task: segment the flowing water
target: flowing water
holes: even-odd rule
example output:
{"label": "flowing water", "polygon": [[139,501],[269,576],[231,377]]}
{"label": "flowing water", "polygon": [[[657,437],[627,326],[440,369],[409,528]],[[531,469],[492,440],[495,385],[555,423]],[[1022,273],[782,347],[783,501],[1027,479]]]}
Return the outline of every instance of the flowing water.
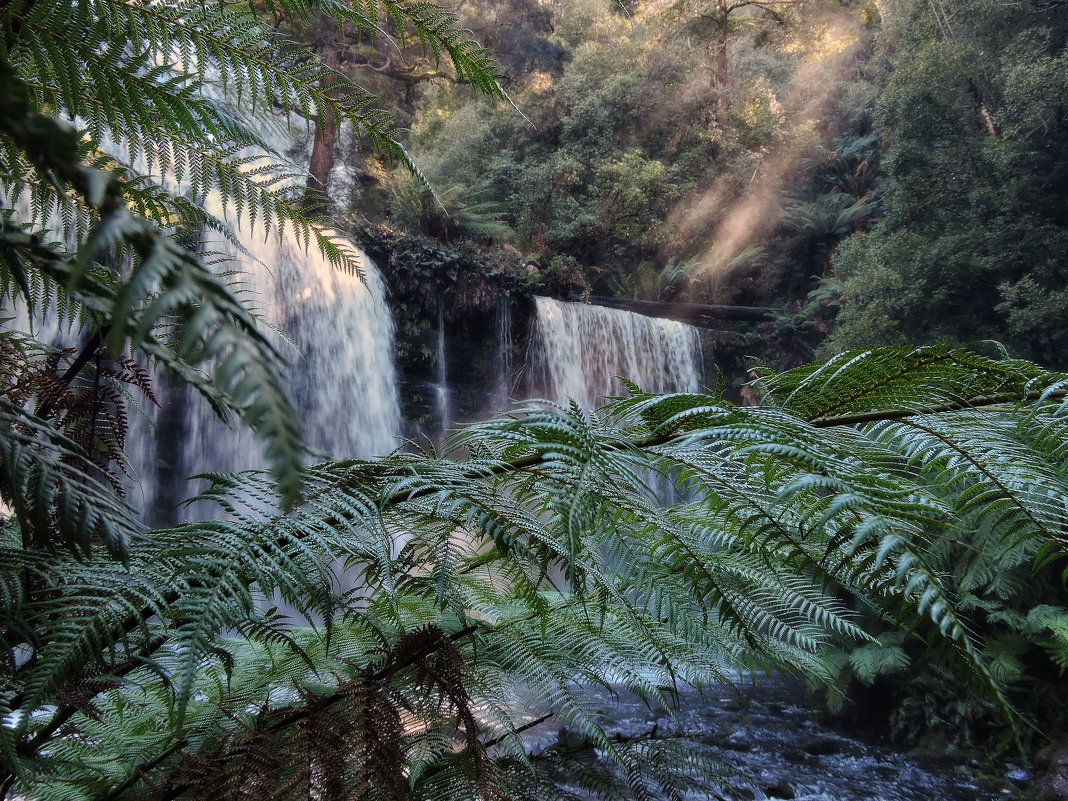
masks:
{"label": "flowing water", "polygon": [[644,390],[654,392],[693,392],[698,390],[702,364],[701,342],[697,329],[686,324],[588,304],[567,303],[538,296],[533,332],[528,350],[529,382],[533,392],[558,402],[573,399],[585,408],[594,408],[602,398],[622,393],[623,387],[618,377],[627,378]]}
{"label": "flowing water", "polygon": [[445,436],[452,421],[448,380],[447,360],[444,317],[444,300],[439,296],[437,302],[437,335],[435,361],[436,381],[434,388],[436,400],[437,413],[441,428],[439,436]]}
{"label": "flowing water", "polygon": [[[689,690],[680,694],[680,710],[674,719],[661,707],[651,709],[635,697],[621,692],[616,699],[603,689],[596,690],[598,716],[610,737],[633,738],[658,737],[683,738],[689,747],[723,765],[721,796],[732,801],[756,799],[794,799],[798,801],[987,801],[1016,797],[1026,777],[1023,771],[1005,768],[1000,779],[980,779],[972,760],[947,754],[937,758],[821,724],[804,702],[803,688],[765,675],[755,680],[739,681],[736,686],[714,689],[704,698]],[[534,754],[563,740],[575,747],[573,736],[563,732],[550,720],[524,734],[528,751]],[[577,790],[564,779],[559,783],[568,790]]]}
{"label": "flowing water", "polygon": [[[362,252],[364,278],[334,268],[312,245],[307,251],[289,230],[284,237],[251,236],[235,225],[240,241],[254,258],[250,259],[226,241],[211,241],[207,248],[241,263],[240,283],[234,287],[241,298],[268,325],[278,332],[275,342],[289,364],[284,370],[287,391],[299,414],[309,446],[336,458],[362,458],[383,455],[394,448],[400,427],[398,386],[393,363],[394,328],[386,300],[386,289],[373,262]],[[261,443],[245,428],[223,424],[204,401],[185,390],[160,387],[161,408],[149,425],[144,423],[128,438],[131,444],[139,443],[139,453],[132,454],[137,484],[130,498],[139,507],[157,511],[157,522],[165,522],[174,502],[189,491],[175,484],[179,478],[201,472],[241,470],[263,465]],[[226,216],[218,203],[208,210],[221,217]]]}
{"label": "flowing water", "polygon": [[495,408],[501,410],[507,408],[513,381],[512,299],[510,293],[504,292],[498,298],[495,311],[495,324],[497,336],[496,369],[494,393],[492,401]]}

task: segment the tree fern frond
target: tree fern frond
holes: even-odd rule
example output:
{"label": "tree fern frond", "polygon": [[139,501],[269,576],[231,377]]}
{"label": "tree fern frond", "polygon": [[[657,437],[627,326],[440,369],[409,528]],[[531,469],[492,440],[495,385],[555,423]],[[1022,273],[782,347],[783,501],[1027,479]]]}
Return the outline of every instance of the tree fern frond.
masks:
{"label": "tree fern frond", "polygon": [[894,438],[897,449],[917,466],[923,479],[929,481],[940,496],[954,501],[956,515],[972,515],[980,525],[989,517],[992,526],[1009,543],[1035,538],[1065,546],[1062,524],[1068,488],[1063,470],[1057,462],[1037,462],[1031,458],[1033,451],[1022,437],[1019,424],[1012,420],[985,420],[982,439],[974,436],[974,427],[981,422],[974,414],[962,414],[932,419],[923,415],[901,423],[885,423],[872,430],[876,438]]}
{"label": "tree fern frond", "polygon": [[891,634],[882,636],[877,643],[870,643],[849,652],[849,663],[857,677],[864,683],[871,684],[880,675],[902,670],[908,667],[910,661],[906,652],[901,646],[900,637]]}
{"label": "tree fern frond", "polygon": [[943,345],[922,348],[883,348],[867,351],[851,351],[837,356],[825,363],[797,369],[764,379],[772,396],[785,411],[805,417],[817,425],[845,423],[849,415],[900,413],[911,414],[943,408],[952,409],[999,402],[1017,402],[1024,396],[1039,397],[1044,390],[1063,381],[1059,376],[1047,373],[1032,363],[1015,360],[995,360]]}
{"label": "tree fern frond", "polygon": [[[463,430],[443,446],[478,455],[469,461],[397,453],[376,462],[338,462],[301,469],[304,503],[280,514],[268,474],[213,475],[204,497],[226,510],[228,520],[188,525],[131,541],[129,559],[145,595],[116,617],[106,599],[85,591],[86,612],[60,640],[72,668],[49,651],[49,665],[75,676],[79,661],[131,650],[157,670],[131,673],[131,686],[176,690],[161,705],[169,719],[184,721],[183,739],[147,738],[136,775],[63,744],[129,798],[152,782],[201,792],[179,767],[213,759],[221,742],[236,761],[227,789],[252,786],[241,743],[275,744],[311,715],[374,707],[410,727],[391,758],[412,766],[416,793],[437,791],[450,776],[469,793],[489,774],[517,780],[508,761],[490,773],[468,735],[481,724],[454,725],[464,708],[485,710],[486,733],[511,753],[518,770],[537,772],[538,758],[520,754],[520,722],[548,715],[621,766],[601,776],[606,786],[651,791],[638,751],[609,737],[585,685],[619,687],[667,707],[679,681],[703,687],[753,669],[796,671],[830,684],[844,663],[831,645],[850,638],[860,646],[850,664],[867,678],[903,664],[903,638],[919,634],[972,673],[1003,706],[999,678],[1011,675],[1011,646],[979,641],[968,617],[990,607],[979,556],[969,555],[970,596],[951,583],[944,567],[968,534],[998,545],[989,557],[1015,569],[1043,542],[1059,543],[1067,430],[1059,407],[1064,375],[934,349],[871,353],[773,380],[780,403],[747,409],[694,395],[659,398],[634,392],[595,413],[541,403]],[[24,587],[0,583],[8,619],[33,611],[19,636],[34,642],[60,612],[53,598],[28,607]],[[417,668],[433,653],[454,647],[465,663],[460,684],[427,692]],[[277,592],[298,614],[323,623],[321,630],[280,633],[255,603]],[[874,640],[838,597],[843,590],[866,605],[901,638]],[[115,689],[93,698],[106,717],[133,701],[133,689]],[[137,652],[150,638],[138,634],[152,613],[168,633],[165,647]],[[1059,655],[1060,618],[1050,613],[1032,625]],[[16,686],[31,677],[34,703],[56,692],[39,675],[8,669]],[[110,309],[106,288],[86,278],[85,305]],[[884,377],[864,392],[840,384],[848,373]],[[301,762],[266,771],[287,786]],[[96,725],[75,711],[56,711],[87,733]],[[416,648],[410,638],[430,627],[441,633]],[[85,570],[72,559],[61,568],[75,577]],[[247,642],[223,638],[238,629]],[[162,348],[148,331],[145,347]],[[354,766],[355,782],[371,775]],[[674,493],[653,490],[662,480]]]}
{"label": "tree fern frond", "polygon": [[[232,294],[191,254],[142,218],[132,216],[118,205],[119,186],[112,177],[83,166],[77,159],[78,135],[31,111],[23,85],[10,73],[0,112],[8,132],[29,156],[57,172],[81,194],[87,203],[101,211],[101,221],[79,252],[75,265],[68,265],[49,253],[38,253],[37,268],[73,287],[83,305],[99,314],[109,328],[112,350],[120,353],[128,339],[131,349],[144,345],[152,328],[162,317],[177,314],[186,321],[179,356],[190,363],[216,358],[215,388],[252,428],[269,436],[266,451],[275,468],[284,502],[291,505],[299,495],[301,462],[304,447],[293,411],[282,391],[273,365],[279,356]],[[120,242],[127,242],[137,253],[133,270],[119,293],[106,284],[87,283],[95,254]],[[25,251],[34,250],[32,240]]]}
{"label": "tree fern frond", "polygon": [[0,460],[2,498],[20,523],[20,535],[28,542],[46,548],[56,544],[52,537],[58,533],[60,542],[72,550],[88,553],[94,541],[103,542],[115,555],[126,555],[130,542],[144,532],[144,526],[125,502],[116,496],[112,487],[103,478],[99,467],[81,453],[80,448],[46,422],[28,415],[20,408],[14,407],[6,400],[0,398],[0,428],[3,432]]}

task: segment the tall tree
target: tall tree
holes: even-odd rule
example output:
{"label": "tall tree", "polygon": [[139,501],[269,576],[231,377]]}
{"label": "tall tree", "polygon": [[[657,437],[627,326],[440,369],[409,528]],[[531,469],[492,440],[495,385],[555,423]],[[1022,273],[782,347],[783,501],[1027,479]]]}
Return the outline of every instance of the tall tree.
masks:
{"label": "tall tree", "polygon": [[[506,97],[501,87],[499,69],[469,30],[456,27],[456,17],[433,6],[418,10],[417,4],[399,4],[410,17],[384,15],[381,20],[371,13],[377,27],[345,25],[326,15],[310,22],[305,19],[289,20],[284,27],[312,50],[329,70],[320,80],[320,88],[325,94],[336,96],[343,91],[339,85],[342,75],[350,81],[400,87],[409,112],[414,102],[416,86],[435,83],[459,83],[472,85],[480,92],[499,99]],[[329,176],[336,162],[336,147],[343,119],[337,118],[328,107],[326,113],[315,119],[305,201],[312,206],[330,207]],[[444,55],[448,56],[448,67],[441,61]]]}
{"label": "tall tree", "polygon": [[694,21],[690,27],[708,39],[707,47],[712,62],[710,70],[716,92],[716,102],[717,118],[725,125],[729,104],[729,43],[736,28],[770,24],[785,24],[784,14],[792,6],[799,5],[801,0],[713,0],[705,1],[681,0],[674,8]]}

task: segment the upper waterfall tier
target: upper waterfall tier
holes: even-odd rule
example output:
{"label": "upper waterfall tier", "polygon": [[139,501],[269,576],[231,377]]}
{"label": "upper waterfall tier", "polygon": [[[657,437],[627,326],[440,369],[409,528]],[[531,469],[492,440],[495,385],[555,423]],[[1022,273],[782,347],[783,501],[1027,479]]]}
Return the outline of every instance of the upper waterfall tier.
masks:
{"label": "upper waterfall tier", "polygon": [[698,330],[686,324],[588,304],[563,302],[538,296],[532,337],[528,350],[530,389],[549,399],[562,402],[572,398],[585,408],[595,407],[603,397],[622,393],[621,377],[632,381],[644,390],[658,392],[693,392],[698,390],[702,364],[701,342]]}

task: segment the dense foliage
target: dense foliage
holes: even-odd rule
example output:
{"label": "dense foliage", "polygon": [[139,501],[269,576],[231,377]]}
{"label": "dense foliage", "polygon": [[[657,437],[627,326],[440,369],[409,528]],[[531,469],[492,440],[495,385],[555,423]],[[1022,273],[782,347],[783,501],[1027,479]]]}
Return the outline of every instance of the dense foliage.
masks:
{"label": "dense foliage", "polygon": [[[824,237],[844,235],[864,215],[853,209],[847,222],[824,231],[782,216],[787,209],[807,201],[808,182],[822,185],[816,166],[840,146],[865,135],[870,121],[865,84],[851,84],[847,76],[864,65],[870,45],[870,14],[854,3],[651,3],[615,8],[581,0],[563,6],[517,2],[489,10],[477,2],[476,32],[488,41],[510,41],[505,80],[524,116],[491,113],[458,87],[428,84],[420,96],[403,107],[412,120],[411,149],[432,180],[478,199],[481,213],[495,212],[498,228],[466,235],[509,240],[539,267],[570,258],[595,294],[747,302],[788,294],[804,296],[812,272],[820,273],[825,257],[808,252],[823,246]],[[360,161],[364,192],[352,201],[357,212],[412,230],[408,179],[388,176],[370,160]],[[727,26],[711,23],[719,4],[729,11]],[[449,236],[465,236],[460,213]]]}
{"label": "dense foliage", "polygon": [[890,64],[878,100],[878,129],[883,139],[883,219],[868,233],[848,240],[837,265],[844,280],[843,311],[834,347],[864,342],[918,341],[939,335],[963,343],[994,337],[1008,343],[1015,352],[1048,364],[1065,365],[1065,289],[1068,242],[1068,11],[1063,4],[1036,2],[1013,6],[991,2],[900,3],[885,18],[882,50]]}
{"label": "dense foliage", "polygon": [[[525,116],[494,113],[458,86],[428,82],[397,111],[411,121],[410,147],[433,181],[475,199],[479,219],[496,227],[464,230],[461,202],[447,236],[512,242],[538,268],[568,264],[574,280],[562,289],[637,298],[768,305],[784,309],[776,325],[763,327],[760,355],[783,365],[812,357],[830,333],[824,353],[871,344],[1003,341],[1018,355],[1063,368],[1062,327],[1066,209],[1065,47],[1068,24],[1064,3],[919,2],[638,3],[613,11],[596,0],[536,5],[517,1],[489,10],[475,1],[477,34],[488,42],[509,42],[505,79]],[[411,215],[413,185],[364,156],[353,211],[402,229],[442,236],[444,227]]]}

